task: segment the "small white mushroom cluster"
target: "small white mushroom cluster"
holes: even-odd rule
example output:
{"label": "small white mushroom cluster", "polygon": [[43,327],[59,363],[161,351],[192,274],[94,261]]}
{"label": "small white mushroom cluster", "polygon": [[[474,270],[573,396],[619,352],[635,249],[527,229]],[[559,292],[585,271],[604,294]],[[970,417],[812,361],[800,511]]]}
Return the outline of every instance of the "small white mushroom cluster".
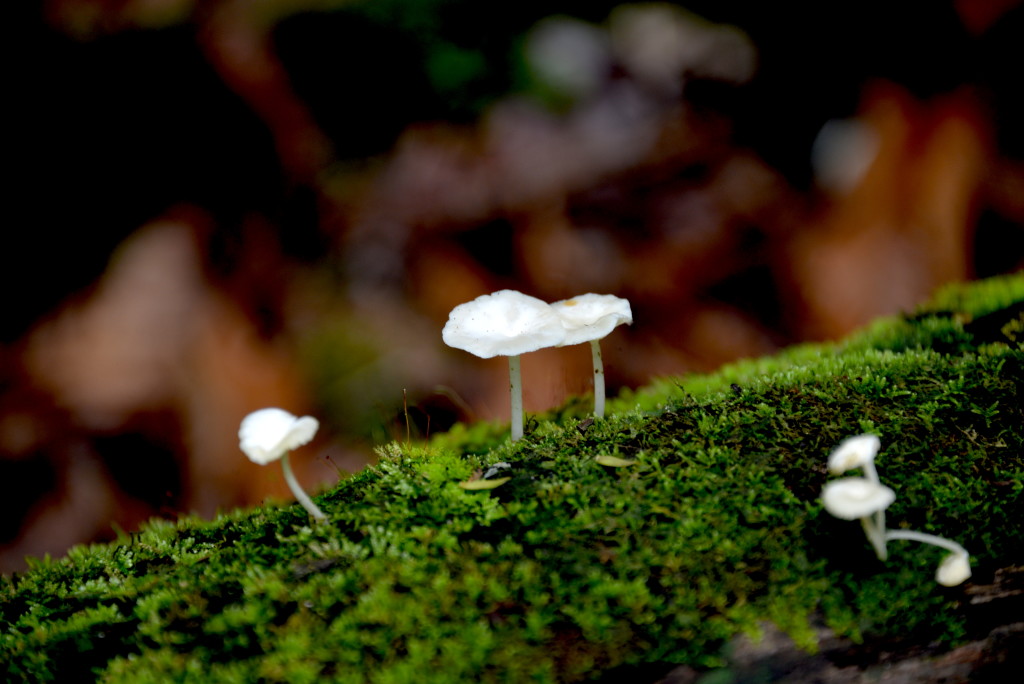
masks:
{"label": "small white mushroom cluster", "polygon": [[895,540],[916,541],[941,547],[951,552],[940,564],[936,573],[936,581],[945,586],[956,586],[972,576],[968,552],[957,543],[937,536],[908,530],[886,530],[885,525],[885,509],[895,501],[895,491],[880,483],[874,464],[875,457],[880,447],[878,436],[865,434],[844,440],[829,456],[828,465],[830,473],[839,474],[860,467],[866,477],[846,477],[826,483],[822,492],[822,502],[826,510],[835,517],[846,520],[860,520],[867,537],[880,560],[887,560],[887,542]]}
{"label": "small white mushroom cluster", "polygon": [[523,436],[523,415],[520,360],[521,354],[547,347],[557,347],[590,342],[594,369],[595,415],[604,416],[605,392],[604,373],[599,341],[622,323],[632,324],[632,314],[628,300],[609,295],[587,294],[550,304],[514,290],[502,290],[454,307],[442,332],[442,339],[447,345],[467,351],[484,359],[500,355],[509,357],[512,420],[511,431],[513,441]]}

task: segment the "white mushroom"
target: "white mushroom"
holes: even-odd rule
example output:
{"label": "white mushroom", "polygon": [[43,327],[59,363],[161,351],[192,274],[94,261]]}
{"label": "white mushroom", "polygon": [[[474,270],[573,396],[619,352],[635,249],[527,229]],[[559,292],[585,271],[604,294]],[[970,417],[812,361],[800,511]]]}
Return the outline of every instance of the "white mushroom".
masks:
{"label": "white mushroom", "polygon": [[955,586],[967,580],[972,574],[968,555],[966,551],[963,553],[954,553],[947,556],[940,564],[936,572],[936,581],[945,586]]}
{"label": "white mushroom", "polygon": [[511,290],[502,290],[454,307],[442,332],[442,339],[447,345],[467,351],[484,359],[500,355],[509,357],[510,385],[512,412],[511,432],[513,441],[523,436],[523,415],[520,360],[521,354],[543,348],[562,345],[566,333],[559,317],[545,301]]}
{"label": "white mushroom", "polygon": [[593,362],[595,407],[594,413],[598,417],[604,417],[605,397],[605,384],[603,364],[599,342],[620,324],[632,324],[632,313],[628,300],[610,295],[586,294],[556,302],[551,305],[558,314],[566,331],[566,337],[561,346],[565,346],[590,342]]}
{"label": "white mushroom", "polygon": [[822,502],[827,511],[834,516],[846,520],[860,519],[863,527],[879,558],[883,560],[887,557],[884,534],[884,524],[880,525],[876,516],[895,501],[895,492],[890,488],[864,478],[850,477],[828,482],[824,487],[822,493]]}
{"label": "white mushroom", "polygon": [[891,505],[895,499],[895,492],[890,488],[859,477],[849,477],[828,482],[824,487],[822,493],[822,501],[827,511],[834,516],[846,520],[852,520],[868,516]]}
{"label": "white mushroom", "polygon": [[898,540],[904,540],[915,541],[940,547],[952,552],[942,560],[936,572],[936,581],[945,586],[954,586],[960,584],[971,576],[971,571],[968,552],[959,544],[950,540],[934,535],[908,530],[894,530],[885,533],[885,541]]}
{"label": "white mushroom", "polygon": [[317,507],[299,485],[290,467],[288,459],[288,452],[311,441],[317,432],[320,423],[310,415],[299,418],[279,408],[265,408],[252,413],[244,418],[239,429],[240,448],[250,460],[261,465],[280,459],[286,481],[299,503],[315,518],[319,520],[326,519],[326,515]]}
{"label": "white mushroom", "polygon": [[828,461],[829,471],[834,474],[839,474],[852,469],[860,467],[865,468],[865,474],[874,481],[878,481],[877,475],[873,465],[875,457],[880,448],[880,440],[876,435],[865,434],[844,439],[830,455]]}

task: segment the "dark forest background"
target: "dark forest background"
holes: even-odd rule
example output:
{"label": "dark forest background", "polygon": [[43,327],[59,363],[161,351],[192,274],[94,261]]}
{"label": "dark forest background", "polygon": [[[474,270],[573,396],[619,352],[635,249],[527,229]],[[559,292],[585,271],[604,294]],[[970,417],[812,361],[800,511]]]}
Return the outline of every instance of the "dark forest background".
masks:
{"label": "dark forest background", "polygon": [[[237,448],[237,424],[247,412],[269,405],[318,416],[324,426],[317,441],[298,455],[300,480],[323,487],[371,460],[373,445],[404,434],[406,409],[418,436],[443,431],[458,420],[506,419],[507,368],[443,346],[439,333],[451,307],[506,286],[551,301],[590,291],[629,298],[636,320],[604,343],[609,389],[637,387],[660,375],[707,371],[736,358],[762,355],[803,340],[835,339],[880,316],[909,310],[943,284],[1018,270],[1024,265],[1024,141],[1019,65],[1024,64],[1024,9],[1018,1],[545,3],[457,0],[54,0],[29,4],[5,25],[14,52],[7,66],[10,207],[2,273],[6,307],[0,329],[0,571],[21,569],[25,554],[62,553],[70,544],[107,538],[152,516],[215,512],[287,495],[278,472],[250,464]],[[589,390],[589,353],[572,348],[538,352],[524,360],[527,411],[541,411]]]}

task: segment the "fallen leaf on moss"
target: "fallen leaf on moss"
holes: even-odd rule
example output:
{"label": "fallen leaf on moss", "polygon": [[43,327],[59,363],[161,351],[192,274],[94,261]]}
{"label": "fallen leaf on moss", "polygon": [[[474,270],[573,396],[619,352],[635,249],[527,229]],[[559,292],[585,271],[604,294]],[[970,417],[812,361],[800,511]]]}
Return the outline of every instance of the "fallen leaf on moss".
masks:
{"label": "fallen leaf on moss", "polygon": [[601,465],[605,466],[618,468],[621,467],[627,467],[635,464],[637,460],[624,459],[608,455],[599,455],[594,458],[595,461]]}
{"label": "fallen leaf on moss", "polygon": [[459,483],[459,487],[468,490],[480,490],[493,489],[507,482],[513,478],[510,477],[503,477],[505,478],[487,479],[479,479],[464,481]]}

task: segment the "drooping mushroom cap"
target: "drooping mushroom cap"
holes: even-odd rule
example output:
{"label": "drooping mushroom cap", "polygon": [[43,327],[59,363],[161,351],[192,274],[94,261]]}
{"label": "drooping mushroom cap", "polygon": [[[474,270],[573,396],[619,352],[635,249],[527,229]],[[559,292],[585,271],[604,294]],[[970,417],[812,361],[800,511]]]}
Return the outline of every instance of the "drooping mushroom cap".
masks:
{"label": "drooping mushroom cap", "polygon": [[826,510],[835,517],[846,520],[853,520],[869,516],[888,507],[895,499],[895,492],[890,488],[859,477],[849,477],[828,482],[824,487],[822,493],[822,502]]}
{"label": "drooping mushroom cap", "polygon": [[876,435],[864,434],[848,438],[841,442],[830,455],[828,461],[828,468],[833,474],[837,474],[872,463],[880,447],[880,440]]}
{"label": "drooping mushroom cap", "polygon": [[267,408],[251,413],[243,419],[239,432],[240,447],[249,459],[256,463],[263,465],[279,459],[286,453],[311,441],[319,427],[318,421],[310,416],[299,418],[288,412],[278,408]]}
{"label": "drooping mushroom cap", "polygon": [[606,336],[616,327],[624,323],[631,324],[633,320],[629,301],[612,295],[587,294],[556,302],[550,306],[558,313],[566,330],[566,338],[562,345],[573,345],[600,339]]}
{"label": "drooping mushroom cap", "polygon": [[947,556],[941,562],[936,572],[936,581],[943,586],[955,586],[960,584],[970,577],[972,573],[968,555],[961,553],[955,553]]}
{"label": "drooping mushroom cap", "polygon": [[560,319],[549,304],[539,299],[511,290],[502,290],[494,293],[480,296],[470,302],[458,305],[451,311],[448,321],[442,331],[442,339],[449,346],[464,350],[483,358],[498,356],[514,356],[546,347],[558,346],[563,343],[565,332]]}

